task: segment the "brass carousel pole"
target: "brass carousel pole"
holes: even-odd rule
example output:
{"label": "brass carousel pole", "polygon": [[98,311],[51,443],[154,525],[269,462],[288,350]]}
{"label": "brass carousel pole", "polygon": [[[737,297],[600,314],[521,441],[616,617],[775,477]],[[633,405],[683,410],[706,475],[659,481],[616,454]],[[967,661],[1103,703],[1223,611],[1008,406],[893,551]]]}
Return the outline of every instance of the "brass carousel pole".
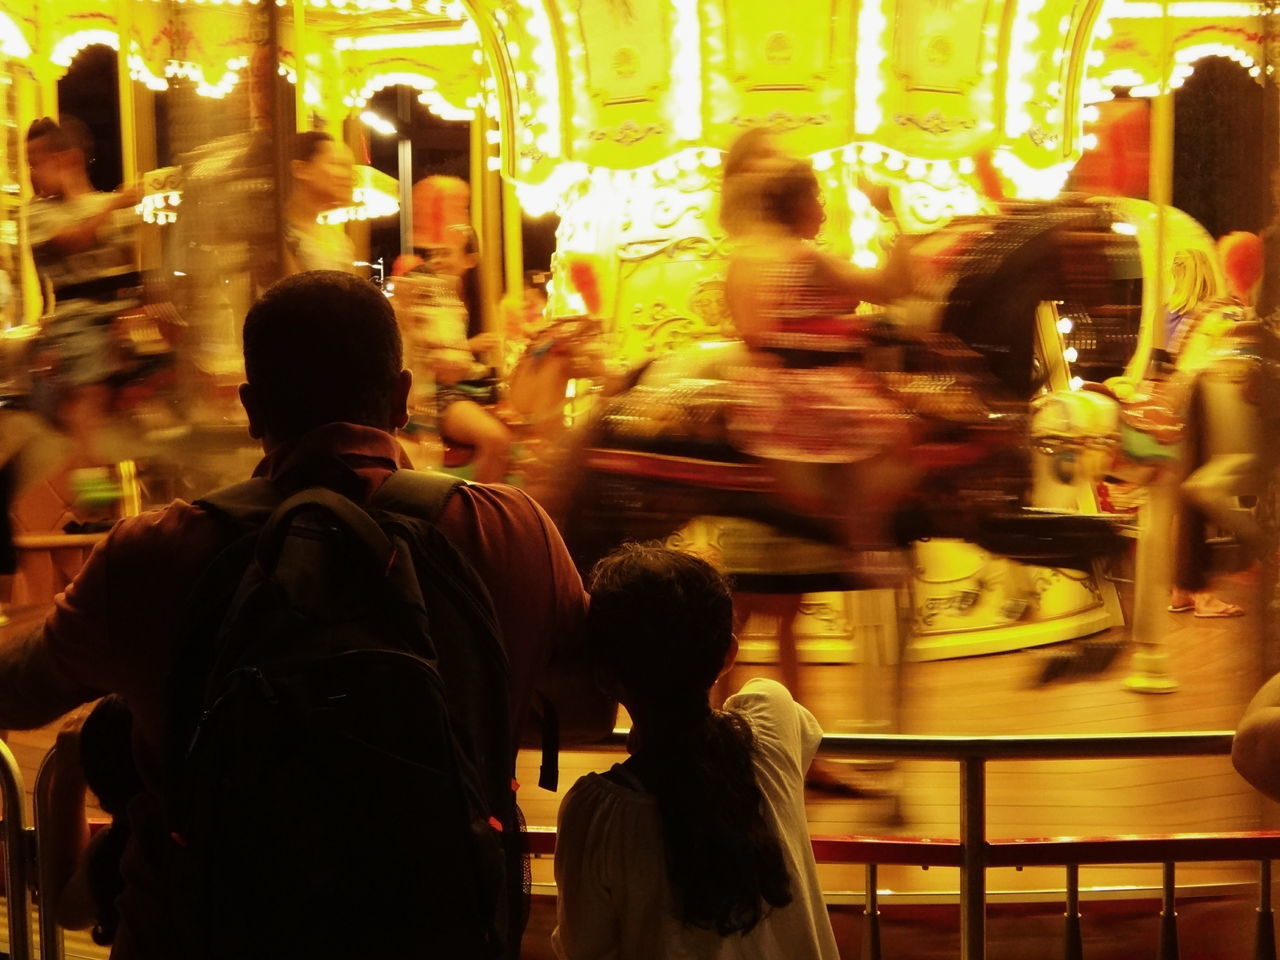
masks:
{"label": "brass carousel pole", "polygon": [[[1147,693],[1170,693],[1180,686],[1169,670],[1167,609],[1172,570],[1171,555],[1178,493],[1176,472],[1167,468],[1161,470],[1149,488],[1149,498],[1139,515],[1132,637],[1135,645],[1131,674],[1125,683],[1130,690]],[[1167,296],[1167,211],[1172,201],[1173,135],[1174,116],[1171,77],[1173,63],[1171,19],[1168,0],[1162,0],[1159,59],[1159,93],[1153,100],[1150,166],[1150,198],[1156,206],[1155,260],[1152,289],[1142,291],[1156,303],[1148,377],[1160,380],[1169,373],[1165,311]]]}
{"label": "brass carousel pole", "polygon": [[412,120],[412,106],[409,87],[402,84],[396,87],[397,100],[396,126],[397,130],[399,198],[400,206],[400,254],[412,256],[414,249],[413,202]]}
{"label": "brass carousel pole", "polygon": [[269,50],[269,75],[265,80],[270,86],[271,95],[267,99],[271,113],[266,125],[270,138],[273,186],[272,195],[275,238],[272,253],[276,260],[271,274],[273,281],[283,275],[285,260],[286,191],[290,180],[289,141],[293,131],[285,126],[292,91],[280,83],[281,20],[281,7],[275,3],[261,4],[266,18],[266,40]]}

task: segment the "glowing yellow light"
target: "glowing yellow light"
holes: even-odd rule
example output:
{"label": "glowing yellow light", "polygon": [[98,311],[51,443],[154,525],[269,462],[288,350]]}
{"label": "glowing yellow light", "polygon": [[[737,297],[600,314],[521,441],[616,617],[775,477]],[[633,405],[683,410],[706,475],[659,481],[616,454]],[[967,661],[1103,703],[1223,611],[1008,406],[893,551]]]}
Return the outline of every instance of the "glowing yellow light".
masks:
{"label": "glowing yellow light", "polygon": [[698,0],[673,0],[671,83],[671,110],[674,120],[674,129],[677,139],[696,142],[702,135],[702,87],[701,30],[698,12]]}
{"label": "glowing yellow light", "polygon": [[885,8],[886,0],[867,0],[860,5],[858,14],[855,95],[855,130],[862,134],[875,133],[882,121],[882,109],[880,100],[885,88],[883,73],[887,57],[887,44],[884,37],[889,21]]}
{"label": "glowing yellow light", "polygon": [[1043,0],[1023,0],[1016,9],[1013,28],[1011,32],[1006,91],[1006,133],[1013,138],[1020,137],[1031,128],[1031,120],[1027,107],[1034,94],[1032,82],[1038,70],[1038,57],[1035,42],[1040,32],[1035,16],[1043,8]]}
{"label": "glowing yellow light", "polygon": [[1073,321],[1067,317],[1062,317],[1057,322],[1057,329],[1062,335],[1066,335],[1070,334],[1073,328]]}
{"label": "glowing yellow light", "polygon": [[397,130],[394,124],[373,111],[369,110],[365,110],[360,114],[360,118],[363,123],[378,133],[385,136],[392,136],[396,134]]}
{"label": "glowing yellow light", "polygon": [[1078,376],[1074,376],[1070,378],[1069,385],[1070,389],[1074,391],[1080,390],[1084,384],[1084,380]]}
{"label": "glowing yellow light", "polygon": [[532,83],[527,71],[516,71],[516,86],[534,101],[534,115],[542,129],[539,150],[552,159],[561,154],[561,105],[560,101],[561,73],[551,24],[546,6],[538,0],[517,0],[525,13],[524,26],[533,43],[529,54],[535,68]]}
{"label": "glowing yellow light", "polygon": [[0,54],[10,58],[25,59],[31,56],[32,51],[30,45],[15,21],[0,11]]}
{"label": "glowing yellow light", "polygon": [[[1206,18],[1216,20],[1232,17],[1246,18],[1259,16],[1264,13],[1264,7],[1259,4],[1232,2],[1214,2],[1214,0],[1177,0],[1168,4],[1168,13],[1173,18]],[[1164,15],[1164,5],[1156,2],[1126,2],[1117,4],[1113,16],[1123,18],[1158,19]]]}
{"label": "glowing yellow light", "polygon": [[1077,349],[1073,347],[1068,347],[1063,352],[1064,359],[1069,363],[1075,363],[1078,359],[1079,355]]}
{"label": "glowing yellow light", "polygon": [[59,41],[50,53],[50,61],[58,66],[69,67],[77,54],[86,47],[94,45],[103,45],[119,51],[119,40],[116,32],[103,29],[87,29],[70,34]]}
{"label": "glowing yellow light", "polygon": [[1013,184],[1015,195],[1021,199],[1053,199],[1061,192],[1074,161],[1069,160],[1044,168],[1033,167],[1025,163],[1008,150],[1001,148],[993,152],[993,163],[1005,178]]}
{"label": "glowing yellow light", "polygon": [[1116,221],[1110,226],[1113,232],[1121,235],[1134,236],[1138,235],[1138,227],[1134,224],[1124,221]]}
{"label": "glowing yellow light", "polygon": [[369,34],[353,36],[341,36],[335,39],[334,46],[336,50],[377,51],[399,49],[416,49],[441,46],[469,45],[479,43],[479,33],[473,22],[468,20],[459,27],[452,29],[411,31],[387,34]]}
{"label": "glowing yellow light", "polygon": [[400,209],[398,199],[384,190],[367,187],[357,187],[353,192],[352,205],[321,213],[317,218],[317,222],[323,224],[340,224],[352,221],[360,221],[398,214]]}

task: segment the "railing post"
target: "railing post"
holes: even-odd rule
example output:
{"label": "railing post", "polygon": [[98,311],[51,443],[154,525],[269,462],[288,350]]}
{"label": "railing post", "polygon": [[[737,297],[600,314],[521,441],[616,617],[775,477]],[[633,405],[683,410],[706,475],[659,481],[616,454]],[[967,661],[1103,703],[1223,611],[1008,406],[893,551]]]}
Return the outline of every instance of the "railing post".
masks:
{"label": "railing post", "polygon": [[37,930],[41,960],[61,960],[64,956],[64,943],[62,930],[57,921],[53,879],[51,875],[52,862],[48,850],[50,832],[53,828],[52,793],[56,745],[45,755],[36,776],[33,801],[36,832],[36,889],[39,894],[37,917]]}
{"label": "railing post", "polygon": [[1159,938],[1159,960],[1179,960],[1180,955],[1177,928],[1175,866],[1174,862],[1165,862],[1163,866],[1162,905]]}
{"label": "railing post", "polygon": [[881,960],[880,915],[878,908],[878,866],[872,862],[865,865],[865,896],[864,923],[862,956],[863,960]]}
{"label": "railing post", "polygon": [[1065,960],[1082,960],[1083,955],[1082,944],[1081,917],[1079,909],[1079,865],[1069,863],[1066,867],[1066,898],[1064,954]]}
{"label": "railing post", "polygon": [[0,798],[3,804],[3,824],[6,891],[5,895],[8,914],[9,960],[30,960],[31,950],[28,867],[29,861],[28,836],[25,824],[25,796],[20,769],[8,745],[0,740]]}
{"label": "railing post", "polygon": [[1259,866],[1259,899],[1257,911],[1257,922],[1255,942],[1255,960],[1276,960],[1276,946],[1274,924],[1274,915],[1271,902],[1272,896],[1271,860],[1261,860]]}
{"label": "railing post", "polygon": [[960,898],[960,932],[961,960],[985,960],[985,880],[986,858],[985,789],[985,757],[969,756],[961,759],[960,810],[961,857]]}

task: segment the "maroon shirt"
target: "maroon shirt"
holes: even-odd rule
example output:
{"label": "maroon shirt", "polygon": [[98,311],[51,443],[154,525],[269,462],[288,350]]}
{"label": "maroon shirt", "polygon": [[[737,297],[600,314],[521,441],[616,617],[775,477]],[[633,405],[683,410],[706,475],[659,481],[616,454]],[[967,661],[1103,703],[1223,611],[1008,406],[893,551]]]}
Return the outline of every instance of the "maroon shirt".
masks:
{"label": "maroon shirt", "polygon": [[[121,521],[94,550],[74,582],[57,599],[41,635],[24,638],[0,648],[0,727],[25,728],[43,725],[79,705],[107,693],[121,694],[135,715],[134,752],[144,783],[157,790],[163,749],[168,677],[187,599],[196,581],[223,545],[216,519],[198,506],[178,500],[168,507]],[[437,526],[470,562],[490,591],[512,668],[511,715],[515,731],[523,728],[535,688],[554,656],[572,661],[588,603],[582,583],[556,528],[531,497],[508,485],[462,485],[446,503]],[[269,454],[254,473],[291,490],[341,474],[370,496],[396,469],[411,467],[394,437],[377,429],[333,423]],[[123,865],[129,887],[121,900],[122,924],[112,957],[164,957],[157,915],[158,848],[147,854],[135,847]],[[163,839],[155,799],[145,796],[130,809],[135,823],[153,824],[152,843]],[[601,733],[607,732],[610,717],[601,712]]]}

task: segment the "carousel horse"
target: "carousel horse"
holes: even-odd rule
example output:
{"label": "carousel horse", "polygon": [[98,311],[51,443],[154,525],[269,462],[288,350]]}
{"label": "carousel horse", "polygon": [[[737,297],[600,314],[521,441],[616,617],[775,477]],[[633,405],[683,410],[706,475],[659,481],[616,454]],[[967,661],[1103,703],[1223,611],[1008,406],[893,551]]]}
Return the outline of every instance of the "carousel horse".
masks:
{"label": "carousel horse", "polygon": [[[873,381],[879,408],[910,422],[910,440],[886,449],[869,442],[867,455],[906,463],[911,478],[877,507],[891,511],[896,544],[928,537],[957,537],[1017,560],[1075,566],[1121,545],[1113,525],[1106,517],[1022,509],[1029,477],[1028,430],[1031,398],[1042,391],[1044,365],[1035,350],[1035,312],[1042,301],[1069,300],[1086,305],[1110,302],[1109,248],[1122,239],[1111,230],[1111,217],[1100,207],[1064,201],[1053,205],[1025,205],[996,218],[960,218],[929,239],[928,266],[905,312],[923,332],[888,329],[874,333],[847,360]],[[563,492],[562,531],[574,556],[584,568],[623,539],[663,539],[697,516],[737,517],[766,524],[790,536],[847,547],[831,518],[807,508],[807,492],[798,483],[789,489],[773,469],[733,445],[727,425],[733,405],[742,401],[732,372],[744,359],[741,343],[698,344],[635,371],[629,386],[607,401],[579,439],[570,484]],[[865,490],[849,489],[848,496],[862,503]]]}
{"label": "carousel horse", "polygon": [[[589,317],[565,317],[554,321],[526,343],[505,382],[498,384],[499,400],[493,411],[513,432],[522,454],[516,465],[523,481],[536,485],[553,470],[555,445],[569,427],[578,398],[570,395],[570,387],[580,381],[599,382],[604,373],[604,365],[600,320]],[[476,453],[473,447],[456,443],[444,435],[443,467],[452,470],[465,468]]]}

